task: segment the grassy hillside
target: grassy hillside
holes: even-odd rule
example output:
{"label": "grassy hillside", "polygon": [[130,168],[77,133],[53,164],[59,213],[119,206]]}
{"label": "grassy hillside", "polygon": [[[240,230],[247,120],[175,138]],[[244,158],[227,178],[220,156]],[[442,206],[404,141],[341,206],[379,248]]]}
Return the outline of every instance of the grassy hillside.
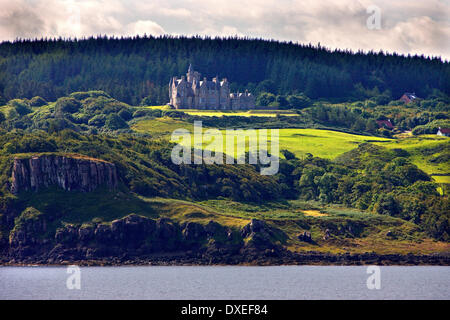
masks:
{"label": "grassy hillside", "polygon": [[[321,158],[332,159],[341,154],[355,148],[359,143],[375,141],[388,141],[389,139],[368,136],[349,134],[335,131],[312,129],[279,129],[279,139],[280,149],[286,149],[292,152],[299,157],[303,157],[308,153]],[[229,134],[227,134],[226,130],[221,130],[225,140],[226,139],[231,139]],[[258,138],[248,140],[248,144],[258,142]],[[209,147],[209,143],[204,143],[202,147]],[[261,130],[256,130],[257,135],[259,136]],[[201,147],[199,146],[195,145],[195,147]],[[212,151],[213,146],[210,147]]]}
{"label": "grassy hillside", "polygon": [[435,135],[423,135],[421,136],[412,136],[399,139],[391,140],[384,142],[376,142],[375,144],[383,146],[390,149],[400,149],[404,150],[408,153],[408,157],[410,161],[428,174],[431,175],[436,182],[450,184],[450,139],[447,137],[443,137]]}
{"label": "grassy hillside", "polygon": [[[279,129],[279,133],[280,149],[286,149],[292,152],[299,157],[303,157],[308,153],[321,158],[332,159],[343,153],[356,148],[358,144],[365,142],[370,142],[391,149],[401,149],[407,152],[407,157],[410,161],[428,174],[433,176],[434,180],[439,183],[450,183],[450,160],[449,156],[450,142],[450,138],[433,135],[413,136],[406,135],[403,138],[395,139],[352,134],[337,131],[313,129]],[[132,129],[138,132],[166,135],[170,135],[175,129],[184,128],[193,133],[193,127],[191,123],[166,117],[156,119],[140,121],[133,125]],[[221,130],[222,133],[226,139],[226,130]],[[205,142],[201,147],[206,147],[209,142]]]}

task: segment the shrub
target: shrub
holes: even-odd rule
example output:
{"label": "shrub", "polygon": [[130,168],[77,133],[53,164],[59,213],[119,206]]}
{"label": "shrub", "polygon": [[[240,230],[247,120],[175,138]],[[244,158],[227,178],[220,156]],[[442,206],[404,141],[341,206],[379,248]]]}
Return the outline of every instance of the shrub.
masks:
{"label": "shrub", "polygon": [[88,125],[91,126],[100,127],[104,126],[104,125],[106,121],[106,116],[102,114],[100,114],[95,116],[88,121]]}
{"label": "shrub", "polygon": [[142,99],[140,103],[141,106],[149,106],[156,105],[157,103],[157,97],[153,96],[147,96]]}
{"label": "shrub", "polygon": [[379,128],[381,129],[378,129],[379,134],[380,134],[385,137],[389,137],[388,138],[392,137],[392,133],[391,131],[384,128]]}
{"label": "shrub", "polygon": [[78,111],[81,105],[79,101],[74,98],[68,97],[62,97],[57,100],[55,104],[55,109],[56,113],[74,113]]}
{"label": "shrub", "polygon": [[128,121],[132,118],[132,116],[131,112],[126,109],[122,109],[118,114],[123,120]]}
{"label": "shrub", "polygon": [[377,103],[374,101],[370,100],[366,100],[365,103],[365,107],[368,108],[373,108],[377,106]]}
{"label": "shrub", "polygon": [[312,103],[311,101],[306,95],[302,94],[300,95],[292,95],[288,96],[287,100],[289,104],[290,107],[297,109],[301,109],[306,108],[312,105]]}
{"label": "shrub", "polygon": [[263,92],[257,97],[256,101],[256,105],[259,106],[267,106],[271,103],[275,101],[276,97],[274,94],[265,92]]}
{"label": "shrub", "polygon": [[390,101],[388,105],[391,106],[400,106],[405,104],[405,102],[401,100],[392,100],[394,101]]}
{"label": "shrub", "polygon": [[80,101],[90,97],[89,93],[87,92],[75,92],[71,94],[70,93],[70,97],[72,97]]}
{"label": "shrub", "polygon": [[12,106],[15,111],[16,111],[18,115],[22,116],[28,114],[32,112],[31,108],[29,106],[28,102],[24,101],[26,100],[18,99],[13,99],[8,102],[8,105]]}
{"label": "shrub", "polygon": [[128,127],[127,123],[119,116],[116,114],[110,114],[107,118],[105,125],[106,128],[113,130],[121,129],[126,128]]}
{"label": "shrub", "polygon": [[47,101],[41,97],[39,96],[34,96],[30,101],[30,106],[37,107],[39,107],[47,104]]}
{"label": "shrub", "polygon": [[282,149],[280,152],[282,153],[286,160],[291,160],[296,158],[295,154],[292,152],[286,149]]}
{"label": "shrub", "polygon": [[82,92],[75,92],[70,95],[72,97],[77,99],[78,100],[83,100],[89,97],[97,98],[98,97],[102,96],[110,98],[110,95],[103,91],[99,90],[90,90],[92,91]]}

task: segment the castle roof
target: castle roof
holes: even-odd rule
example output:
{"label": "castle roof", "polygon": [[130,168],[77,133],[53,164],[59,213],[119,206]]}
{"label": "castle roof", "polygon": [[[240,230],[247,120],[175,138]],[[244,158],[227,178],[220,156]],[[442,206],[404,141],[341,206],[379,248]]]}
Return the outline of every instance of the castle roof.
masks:
{"label": "castle roof", "polygon": [[212,81],[207,81],[203,80],[205,81],[200,81],[200,87],[205,86],[206,86],[207,89],[213,90],[218,88],[217,83]]}

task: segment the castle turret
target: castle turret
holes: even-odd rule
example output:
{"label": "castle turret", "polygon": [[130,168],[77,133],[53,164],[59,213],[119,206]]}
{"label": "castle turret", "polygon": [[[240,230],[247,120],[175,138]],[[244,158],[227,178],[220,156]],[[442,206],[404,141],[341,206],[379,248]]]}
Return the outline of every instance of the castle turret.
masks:
{"label": "castle turret", "polygon": [[228,82],[226,78],[225,78],[221,81],[220,86],[220,95],[219,99],[220,105],[220,109],[226,110],[231,108],[230,99],[230,91]]}
{"label": "castle turret", "polygon": [[188,82],[192,82],[194,77],[194,71],[192,65],[193,64],[190,64],[188,70],[187,75],[186,73],[187,80]]}

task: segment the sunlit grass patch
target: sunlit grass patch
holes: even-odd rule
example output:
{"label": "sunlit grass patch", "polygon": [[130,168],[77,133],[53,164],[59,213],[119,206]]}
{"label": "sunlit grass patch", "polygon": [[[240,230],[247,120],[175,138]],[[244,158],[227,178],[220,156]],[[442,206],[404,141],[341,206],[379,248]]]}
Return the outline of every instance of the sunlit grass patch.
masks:
{"label": "sunlit grass patch", "polygon": [[321,212],[322,211],[316,210],[304,210],[301,212],[303,212],[305,216],[318,217],[329,216],[329,214]]}

